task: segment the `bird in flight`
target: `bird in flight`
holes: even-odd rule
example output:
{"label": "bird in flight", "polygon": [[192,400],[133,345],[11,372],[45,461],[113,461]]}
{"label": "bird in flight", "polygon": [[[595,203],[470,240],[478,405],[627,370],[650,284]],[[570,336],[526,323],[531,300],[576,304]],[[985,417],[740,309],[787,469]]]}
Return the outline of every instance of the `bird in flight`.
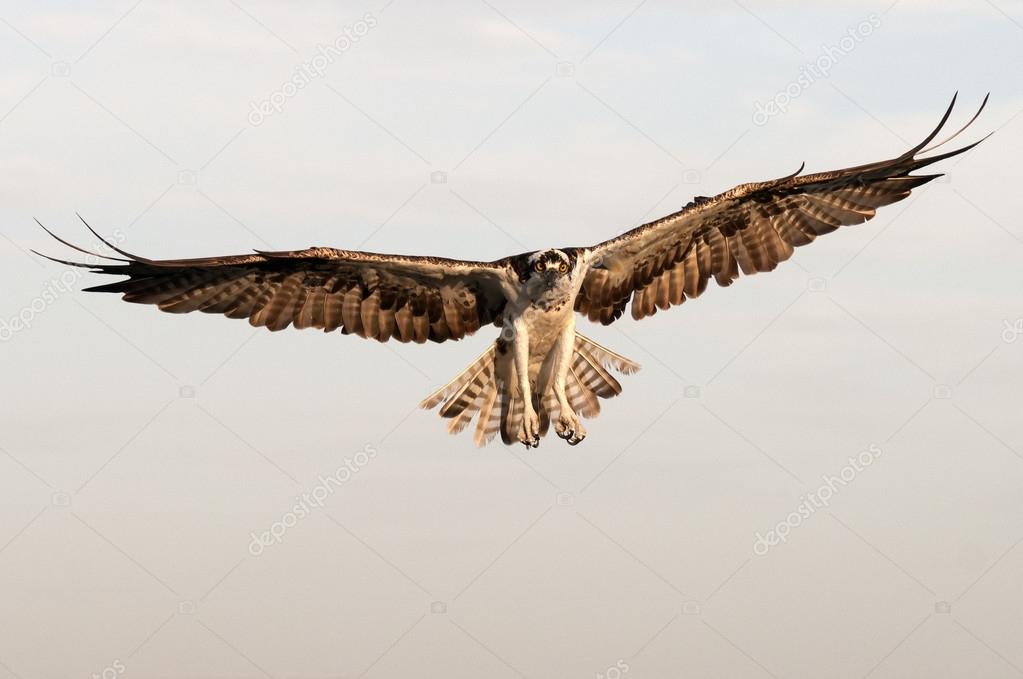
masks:
{"label": "bird in flight", "polygon": [[[122,294],[125,301],[153,305],[171,314],[198,311],[248,319],[251,325],[277,331],[288,327],[315,328],[384,341],[416,342],[459,340],[490,324],[499,328],[498,338],[470,366],[419,404],[428,409],[438,406],[451,434],[461,432],[476,418],[474,442],[481,447],[499,434],[503,443],[537,447],[553,422],[556,435],[575,446],[587,436],[579,417],[596,417],[602,400],[621,394],[622,386],[611,371],[630,374],[640,366],[576,331],[576,314],[607,326],[621,317],[631,302],[631,317],[639,320],[703,294],[710,280],[727,287],[740,275],[772,270],[801,246],[844,225],[860,224],[873,217],[877,208],[905,199],[912,190],[942,175],[909,173],[965,152],[981,142],[923,157],[962,133],[979,116],[987,102],[953,135],[928,147],[951,117],[955,96],[937,127],[920,143],[894,159],[814,174],[795,173],[775,180],[740,185],[714,197],[697,197],[679,211],[592,246],[543,249],[488,262],[343,250],[326,247],[192,259],[156,260],[130,254],[91,232],[121,257],[103,256],[99,264],[52,260],[127,278],[86,289]],[[65,241],[47,230],[58,242],[91,256],[95,253]]]}

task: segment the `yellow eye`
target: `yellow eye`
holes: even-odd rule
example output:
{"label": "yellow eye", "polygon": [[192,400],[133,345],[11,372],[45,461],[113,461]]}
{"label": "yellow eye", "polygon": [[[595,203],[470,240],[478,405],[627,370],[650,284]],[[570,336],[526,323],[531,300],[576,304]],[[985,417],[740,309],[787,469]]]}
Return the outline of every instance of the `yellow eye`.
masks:
{"label": "yellow eye", "polygon": [[543,261],[538,261],[534,266],[534,267],[537,272],[541,272],[545,269],[545,265]]}
{"label": "yellow eye", "polygon": [[559,266],[559,270],[562,274],[563,273],[567,272],[568,268],[568,267],[567,263],[562,262]]}

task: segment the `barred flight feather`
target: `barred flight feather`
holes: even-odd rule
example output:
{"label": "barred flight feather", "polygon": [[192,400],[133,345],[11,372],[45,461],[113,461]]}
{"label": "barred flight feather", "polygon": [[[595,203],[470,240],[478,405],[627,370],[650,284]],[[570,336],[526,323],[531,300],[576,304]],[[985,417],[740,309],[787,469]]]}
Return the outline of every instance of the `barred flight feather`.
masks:
{"label": "barred flight feather", "polygon": [[[440,416],[450,419],[447,430],[453,434],[465,430],[475,416],[477,420],[474,435],[475,445],[483,447],[500,433],[505,443],[515,442],[524,412],[524,408],[514,383],[510,355],[498,353],[496,342],[448,383],[428,396],[419,404],[421,408],[430,409],[440,406]],[[621,385],[608,371],[609,367],[625,374],[631,374],[640,369],[638,364],[576,332],[576,341],[566,387],[566,397],[573,410],[585,417],[595,417],[600,411],[599,398],[610,398],[621,393]],[[543,394],[534,394],[534,407],[540,420],[541,432],[546,432],[551,421],[556,421],[560,413],[552,388],[546,387]],[[530,376],[540,382],[538,373]]]}
{"label": "barred flight feather", "polygon": [[[466,430],[476,417],[473,439],[480,447],[499,435],[505,443],[521,442],[536,446],[554,420],[559,434],[575,445],[586,435],[572,412],[592,418],[600,412],[600,399],[618,395],[623,387],[610,371],[630,374],[640,366],[576,332],[570,365],[561,365],[560,340],[573,330],[572,310],[606,326],[622,317],[630,306],[632,318],[641,319],[703,295],[712,279],[724,288],[740,277],[773,270],[798,248],[844,226],[861,224],[874,217],[878,208],[905,199],[912,191],[942,175],[914,173],[937,162],[969,151],[981,142],[935,153],[971,126],[988,101],[958,131],[935,143],[957,103],[955,96],[935,129],[921,142],[895,158],[831,171],[803,175],[803,168],[773,180],[742,184],[713,197],[698,197],[678,211],[596,245],[520,254],[489,262],[362,252],[322,247],[221,257],[157,260],[131,254],[84,226],[118,256],[97,254],[46,231],[60,243],[98,260],[97,264],[50,258],[59,263],[126,278],[86,289],[121,294],[124,301],[153,305],[169,313],[202,312],[240,319],[269,330],[315,328],[378,340],[422,343],[460,340],[487,325],[516,328],[524,322],[527,332],[498,340],[456,377],[421,402],[423,408],[439,407],[451,433]],[[525,351],[529,374],[519,383],[514,367]],[[543,323],[528,315],[537,310],[546,315]]]}

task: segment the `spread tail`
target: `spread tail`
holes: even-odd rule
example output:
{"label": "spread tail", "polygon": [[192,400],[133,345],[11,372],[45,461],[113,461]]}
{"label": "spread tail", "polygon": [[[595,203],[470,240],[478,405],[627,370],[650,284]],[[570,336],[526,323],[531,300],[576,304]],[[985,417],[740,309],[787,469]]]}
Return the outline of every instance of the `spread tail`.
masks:
{"label": "spread tail", "polygon": [[[419,406],[428,410],[441,405],[439,415],[449,419],[448,432],[453,435],[462,432],[476,418],[474,441],[477,447],[483,447],[499,434],[505,444],[515,444],[524,411],[524,405],[514,382],[511,354],[498,353],[496,342],[452,380],[422,401]],[[640,365],[577,333],[566,388],[567,400],[577,414],[589,418],[597,416],[600,410],[599,399],[614,397],[622,392],[621,384],[608,370],[630,375],[640,369]],[[547,388],[543,394],[533,393],[533,406],[540,419],[541,435],[546,434],[551,421],[559,417],[559,407],[552,389]]]}

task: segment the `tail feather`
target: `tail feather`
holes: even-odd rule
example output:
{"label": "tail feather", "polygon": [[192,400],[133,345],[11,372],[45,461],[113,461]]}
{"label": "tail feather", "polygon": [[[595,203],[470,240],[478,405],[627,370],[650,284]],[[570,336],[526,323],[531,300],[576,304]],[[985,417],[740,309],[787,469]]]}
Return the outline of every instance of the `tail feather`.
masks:
{"label": "tail feather", "polygon": [[620,394],[622,390],[621,384],[604,368],[600,361],[593,358],[587,349],[579,348],[574,355],[573,368],[577,376],[585,387],[602,398],[609,398]]}
{"label": "tail feather", "polygon": [[547,416],[549,421],[551,420],[555,420],[559,417],[560,409],[555,395],[554,395],[553,390],[548,390],[545,394],[542,400],[542,410]]}
{"label": "tail feather", "polygon": [[502,395],[501,427],[500,430],[502,441],[507,445],[511,445],[517,442],[517,434],[523,418],[524,410],[524,405],[522,399],[518,398],[514,398],[509,389],[506,389]]}
{"label": "tail feather", "polygon": [[488,364],[492,364],[495,353],[495,346],[492,345],[474,360],[472,364],[448,383],[425,398],[419,405],[422,409],[431,409],[443,402],[467,385],[475,376],[481,368]]}
{"label": "tail feather", "polygon": [[570,369],[569,382],[566,389],[566,395],[572,408],[580,415],[587,418],[593,418],[600,414],[600,405],[597,392],[581,380],[575,366]]}
{"label": "tail feather", "polygon": [[[485,393],[482,405],[479,410],[479,414],[476,429],[474,436],[474,442],[477,447],[483,447],[487,443],[496,435],[500,420],[494,416],[495,412],[495,405],[497,403],[499,392],[499,388],[489,388]],[[499,416],[499,409],[496,412]]]}
{"label": "tail feather", "polygon": [[[494,344],[451,381],[423,400],[419,406],[429,410],[441,404],[440,415],[449,419],[448,432],[454,435],[466,429],[475,417],[477,418],[473,437],[475,445],[481,448],[499,435],[505,444],[516,444],[525,408],[511,377],[510,356],[498,356]],[[640,369],[638,364],[577,333],[575,347],[566,383],[567,400],[574,411],[583,417],[592,418],[600,414],[600,398],[610,398],[621,393],[622,386],[609,370],[630,374]],[[544,393],[533,393],[533,406],[540,420],[541,436],[548,432],[552,420],[556,422],[561,412],[552,388],[543,387]],[[535,376],[542,385],[547,381]]]}
{"label": "tail feather", "polygon": [[485,364],[474,373],[466,382],[442,407],[440,413],[442,417],[454,417],[459,416],[467,410],[473,412],[478,409],[477,401],[493,379],[493,364]]}
{"label": "tail feather", "polygon": [[546,435],[549,429],[551,420],[551,411],[546,408],[544,404],[544,400],[537,394],[533,394],[533,407],[538,416],[540,429],[540,438]]}
{"label": "tail feather", "polygon": [[623,374],[628,375],[634,374],[640,370],[641,366],[637,363],[607,348],[591,339],[576,333],[576,348],[583,347],[589,351],[591,355],[599,360],[601,364],[607,367],[612,368]]}
{"label": "tail feather", "polygon": [[466,405],[463,409],[456,413],[451,413],[443,416],[450,418],[448,425],[448,432],[453,435],[461,432],[470,424],[479,407],[476,403],[477,399],[473,399],[473,402]]}

